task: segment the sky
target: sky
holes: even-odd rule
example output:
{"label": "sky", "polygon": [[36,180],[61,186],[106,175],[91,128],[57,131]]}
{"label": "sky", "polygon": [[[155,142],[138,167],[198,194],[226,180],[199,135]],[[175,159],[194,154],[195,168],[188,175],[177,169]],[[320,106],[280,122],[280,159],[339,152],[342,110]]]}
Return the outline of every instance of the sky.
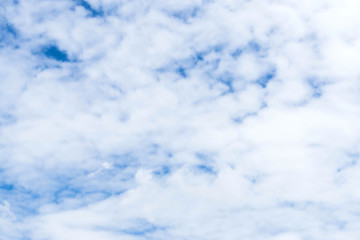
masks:
{"label": "sky", "polygon": [[0,240],[218,240],[354,240],[360,237],[360,66],[360,1],[354,0],[68,0],[1,0],[0,5]]}

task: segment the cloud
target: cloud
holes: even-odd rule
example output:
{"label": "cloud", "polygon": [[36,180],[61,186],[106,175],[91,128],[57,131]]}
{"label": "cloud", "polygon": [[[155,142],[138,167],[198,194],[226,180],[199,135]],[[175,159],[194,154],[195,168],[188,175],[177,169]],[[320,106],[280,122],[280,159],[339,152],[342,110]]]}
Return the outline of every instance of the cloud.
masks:
{"label": "cloud", "polygon": [[354,1],[257,1],[141,1],[88,0],[84,1],[9,1],[2,2],[0,27],[0,238],[9,239],[220,239],[271,239],[275,240],[326,239],[355,239],[359,234],[359,194],[356,188],[359,176],[359,85],[358,50],[360,42],[357,14],[360,6]]}

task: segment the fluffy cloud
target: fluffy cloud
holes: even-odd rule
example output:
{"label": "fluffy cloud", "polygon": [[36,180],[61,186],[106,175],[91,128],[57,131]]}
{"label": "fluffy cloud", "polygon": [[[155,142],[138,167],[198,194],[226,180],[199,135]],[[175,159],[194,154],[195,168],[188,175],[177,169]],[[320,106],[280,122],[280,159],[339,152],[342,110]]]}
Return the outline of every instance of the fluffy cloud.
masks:
{"label": "fluffy cloud", "polygon": [[359,180],[359,152],[360,128],[358,51],[360,47],[359,16],[360,4],[356,1],[294,1],[290,0],[216,1],[116,1],[112,0],[16,1],[7,0],[2,3],[0,25],[0,198],[0,238],[7,239],[213,239],[330,240],[356,239],[358,235],[360,193],[356,187]]}

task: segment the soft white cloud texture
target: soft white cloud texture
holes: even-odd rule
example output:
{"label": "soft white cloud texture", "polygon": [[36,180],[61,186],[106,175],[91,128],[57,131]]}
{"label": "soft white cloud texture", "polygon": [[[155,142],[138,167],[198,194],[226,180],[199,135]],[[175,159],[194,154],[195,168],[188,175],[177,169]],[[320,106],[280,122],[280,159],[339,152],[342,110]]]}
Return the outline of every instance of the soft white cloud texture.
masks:
{"label": "soft white cloud texture", "polygon": [[160,239],[187,240],[356,240],[360,235],[360,192],[357,187],[360,180],[360,14],[360,2],[355,0],[201,0],[2,0],[0,7],[0,240],[31,240],[97,239],[110,240]]}

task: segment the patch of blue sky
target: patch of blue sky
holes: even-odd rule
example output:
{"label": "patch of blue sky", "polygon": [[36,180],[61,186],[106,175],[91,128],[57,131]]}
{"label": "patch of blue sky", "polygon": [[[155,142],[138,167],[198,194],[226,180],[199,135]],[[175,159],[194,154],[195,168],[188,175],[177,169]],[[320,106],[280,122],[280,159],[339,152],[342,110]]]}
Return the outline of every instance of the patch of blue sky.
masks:
{"label": "patch of blue sky", "polygon": [[230,55],[235,59],[236,59],[242,54],[244,50],[242,48],[238,48],[233,51],[232,52]]}
{"label": "patch of blue sky", "polygon": [[347,169],[355,166],[355,164],[356,166],[358,161],[357,160],[353,160],[351,161],[350,161],[346,163],[342,166],[337,169],[338,174],[339,173]]}
{"label": "patch of blue sky", "polygon": [[104,12],[101,7],[98,9],[94,9],[87,1],[83,0],[76,0],[76,4],[83,7],[85,9],[89,12],[89,16],[94,17],[102,17],[104,16]]}
{"label": "patch of blue sky", "polygon": [[183,78],[187,78],[189,74],[188,72],[192,69],[193,69],[201,63],[204,62],[204,57],[205,59],[206,53],[204,52],[197,52],[192,56],[186,59],[178,61],[172,64],[176,66],[175,71],[177,74]]}
{"label": "patch of blue sky", "polygon": [[262,76],[258,79],[257,78],[256,83],[262,87],[262,88],[266,88],[269,82],[275,78],[276,74],[276,69],[273,69],[269,71]]}
{"label": "patch of blue sky", "polygon": [[0,38],[1,39],[6,37],[9,36],[16,38],[18,35],[18,34],[14,26],[7,22],[5,22],[0,24],[0,29],[1,33]]}
{"label": "patch of blue sky", "polygon": [[[154,174],[160,175],[164,174],[168,171],[170,171],[171,165],[167,164],[170,158],[172,158],[173,154],[155,143],[142,146],[137,149],[133,149],[133,151],[122,154],[111,154],[107,156],[99,156],[97,157],[99,160],[107,162],[111,164],[112,168],[101,171],[98,175],[104,178],[111,178],[113,177],[117,179],[117,181],[126,181],[131,182],[138,168],[141,167],[149,169],[154,169]],[[162,166],[166,166],[162,170]]]}
{"label": "patch of blue sky", "polygon": [[246,119],[250,117],[254,117],[257,116],[257,112],[249,112],[251,113],[247,113],[241,116],[232,118],[232,119],[235,123],[239,123],[239,124],[243,123]]}
{"label": "patch of blue sky", "polygon": [[82,193],[81,189],[77,189],[68,185],[66,186],[65,186],[56,190],[53,195],[54,199],[54,200],[57,204],[59,201],[60,200],[66,198],[73,198],[78,196],[82,194]]}
{"label": "patch of blue sky", "polygon": [[253,40],[248,43],[248,48],[252,51],[256,52],[260,52],[261,51],[261,47],[259,43]]}
{"label": "patch of blue sky", "polygon": [[4,183],[0,183],[0,192],[1,190],[8,191],[12,191],[14,189],[14,185],[12,184]]}
{"label": "patch of blue sky", "polygon": [[[71,186],[67,186],[56,191],[50,199],[49,197],[49,202],[53,203],[60,204],[69,199],[75,199],[80,200],[81,205],[84,206],[90,203],[100,201],[108,198],[112,196],[117,196],[123,194],[127,189],[120,189],[116,190],[107,188],[108,187],[100,188],[91,188]],[[104,184],[107,183],[106,179],[101,179],[100,182]]]}
{"label": "patch of blue sky", "polygon": [[[122,87],[117,83],[104,83],[105,87],[108,88],[112,89],[114,91],[110,91],[110,93],[107,91],[102,91],[101,93],[102,97],[106,98],[110,100],[115,100],[113,101],[119,100],[119,98],[123,97],[125,93]],[[119,120],[122,122],[126,122],[129,118],[128,114],[125,112],[121,112],[120,115]],[[111,81],[110,78],[109,80]]]}
{"label": "patch of blue sky", "polygon": [[215,174],[217,173],[212,166],[205,164],[198,164],[200,165],[195,165],[195,169],[201,172],[208,174]]}
{"label": "patch of blue sky", "polygon": [[212,154],[198,152],[196,153],[195,154],[196,158],[199,159],[199,164],[194,165],[195,170],[198,171],[209,174],[216,174],[216,171],[212,165],[213,165],[214,161],[213,156]]}
{"label": "patch of blue sky", "polygon": [[114,171],[124,170],[125,169],[130,167],[131,166],[135,165],[134,163],[126,162],[121,163],[119,162],[115,162],[117,163],[113,163],[113,165],[112,165],[114,169]]}
{"label": "patch of blue sky", "polygon": [[216,53],[222,53],[226,47],[227,44],[225,42],[221,43],[220,41],[220,43],[210,46],[205,52],[208,54],[213,52]]}
{"label": "patch of blue sky", "polygon": [[261,105],[259,109],[260,110],[267,108],[268,106],[267,102],[263,101],[261,104]]}
{"label": "patch of blue sky", "polygon": [[320,81],[322,80],[315,77],[310,77],[312,78],[308,78],[307,81],[308,85],[311,87],[312,91],[312,97],[315,98],[320,98],[323,94],[323,88],[326,84],[326,82],[324,81]]}
{"label": "patch of blue sky", "polygon": [[191,7],[193,8],[183,9],[185,10],[174,11],[170,12],[169,15],[176,19],[177,19],[183,22],[183,23],[187,23],[189,20],[197,17],[200,11],[200,8],[198,7]]}
{"label": "patch of blue sky", "polygon": [[23,187],[13,184],[5,183],[1,183],[0,192],[0,200],[8,201],[11,205],[11,209],[13,213],[20,217],[25,217],[31,215],[36,215],[38,211],[39,206],[41,206],[42,202],[40,195]]}
{"label": "patch of blue sky", "polygon": [[162,231],[166,230],[166,227],[156,225],[156,224],[151,223],[145,219],[136,219],[133,223],[133,225],[135,226],[124,229],[123,229],[120,231],[126,234],[136,236],[140,236],[144,237],[150,234],[154,233],[158,231]]}
{"label": "patch of blue sky", "polygon": [[4,7],[6,5],[17,5],[19,2],[19,0],[2,0],[4,1],[0,1],[0,7]]}
{"label": "patch of blue sky", "polygon": [[349,168],[351,168],[357,165],[359,160],[359,153],[355,152],[348,152],[350,153],[346,153],[346,157],[347,157],[345,162],[337,169],[338,174],[339,173]]}
{"label": "patch of blue sky", "polygon": [[60,204],[69,199],[79,200],[79,206],[85,206],[85,205],[93,202],[102,200],[114,195],[118,195],[126,191],[129,187],[128,180],[134,178],[134,173],[129,176],[121,170],[117,170],[113,169],[88,172],[89,171],[76,171],[66,175],[65,176],[58,173],[52,173],[56,175],[48,180],[48,186],[44,189],[39,189],[38,193],[41,197],[40,202],[49,203]]}
{"label": "patch of blue sky", "polygon": [[[208,48],[204,50],[196,51],[195,52],[191,57],[193,60],[193,65],[195,66],[200,63],[203,62],[207,64],[212,63],[214,60],[212,61],[207,60],[206,58],[209,54],[213,53],[221,55],[223,53],[223,49],[224,51],[226,45],[221,43],[220,43],[209,47]],[[215,60],[218,60],[220,59],[216,58]]]}
{"label": "patch of blue sky", "polygon": [[46,57],[50,59],[55,60],[61,62],[69,62],[70,60],[68,55],[66,51],[61,50],[58,46],[51,44],[52,45],[48,45],[41,47],[40,53]]}
{"label": "patch of blue sky", "polygon": [[16,123],[17,119],[13,114],[7,113],[1,113],[0,116],[0,126],[2,125],[6,125]]}
{"label": "patch of blue sky", "polygon": [[220,53],[224,50],[225,46],[225,44],[220,43],[211,46],[204,50],[197,51],[196,50],[194,55],[196,59],[200,60],[204,60],[204,57],[209,54],[213,52],[216,53]]}
{"label": "patch of blue sky", "polygon": [[219,67],[221,59],[220,58],[216,58],[210,61],[206,61],[204,64],[204,68],[205,68],[204,70],[207,75],[212,76],[213,76],[216,71]]}
{"label": "patch of blue sky", "polygon": [[[174,72],[182,78],[188,78],[190,74],[190,71],[196,68],[203,68],[205,72],[210,73],[214,71],[219,67],[220,59],[218,58],[213,59],[209,60],[206,57],[212,52],[220,54],[224,48],[224,44],[217,44],[205,50],[196,51],[188,57],[183,59],[179,59],[172,62],[169,65],[156,69],[156,73],[161,73]],[[212,74],[208,74],[209,76]]]}
{"label": "patch of blue sky", "polygon": [[188,76],[188,75],[185,68],[183,66],[179,66],[176,70],[176,73],[182,77],[183,78],[187,78]]}
{"label": "patch of blue sky", "polygon": [[213,159],[211,155],[211,154],[204,153],[198,152],[196,152],[195,155],[197,158],[205,162],[213,161]]}
{"label": "patch of blue sky", "polygon": [[213,52],[216,53],[221,53],[225,45],[221,44],[217,44],[205,50],[194,51],[194,53],[190,55],[190,56],[183,59],[179,59],[174,61],[168,65],[157,69],[155,70],[159,73],[174,71],[178,74],[184,78],[188,77],[188,72],[196,67],[202,67],[209,66],[214,70],[218,67],[219,63],[220,60],[218,58],[210,60],[205,59],[209,54]]}
{"label": "patch of blue sky", "polygon": [[128,229],[122,230],[122,232],[130,235],[141,236],[145,236],[147,234],[152,233],[156,231],[157,231],[157,227],[153,226],[155,227],[151,227],[144,229],[135,229],[137,228],[131,229],[132,228]]}
{"label": "patch of blue sky", "polygon": [[4,19],[2,20],[0,20],[0,47],[8,47],[13,45],[14,44],[14,40],[18,38],[19,35],[17,31],[13,25],[8,22]]}
{"label": "patch of blue sky", "polygon": [[247,47],[247,51],[254,53],[257,57],[262,58],[266,57],[267,56],[269,51],[269,47],[265,45],[253,40],[249,42]]}
{"label": "patch of blue sky", "polygon": [[114,233],[119,236],[123,235],[127,235],[133,237],[137,239],[141,238],[142,239],[153,239],[154,234],[160,231],[164,231],[167,229],[164,227],[160,226],[153,224],[152,224],[145,220],[138,220],[138,222],[136,223],[130,224],[135,226],[133,226],[125,228],[109,227],[103,226],[98,226],[94,228],[94,230],[99,231],[110,232]]}
{"label": "patch of blue sky", "polygon": [[204,51],[202,52],[197,52],[187,60],[188,64],[189,65],[193,67],[197,66],[199,64],[204,61],[207,54],[208,54],[208,53]]}
{"label": "patch of blue sky", "polygon": [[154,174],[152,175],[158,176],[160,177],[169,175],[171,172],[172,171],[170,166],[163,166],[152,172]]}
{"label": "patch of blue sky", "polygon": [[256,41],[254,40],[250,40],[246,45],[240,46],[231,51],[230,54],[234,59],[238,59],[243,53],[253,53],[259,57],[263,57],[267,55],[267,51],[268,49]]}
{"label": "patch of blue sky", "polygon": [[233,83],[234,79],[232,75],[229,73],[225,73],[220,76],[219,76],[217,80],[223,84],[227,87],[227,90],[222,93],[222,95],[230,93],[232,93],[234,92]]}

